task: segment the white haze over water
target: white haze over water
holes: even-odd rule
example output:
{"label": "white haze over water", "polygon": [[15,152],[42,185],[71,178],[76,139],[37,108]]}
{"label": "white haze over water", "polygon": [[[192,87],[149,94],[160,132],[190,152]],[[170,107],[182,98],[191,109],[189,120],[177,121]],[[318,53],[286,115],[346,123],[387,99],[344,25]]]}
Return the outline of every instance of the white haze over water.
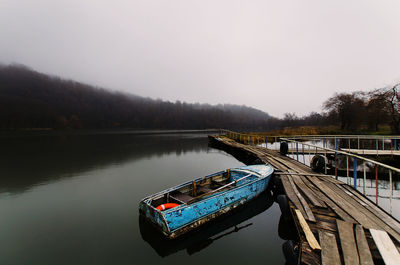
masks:
{"label": "white haze over water", "polygon": [[225,0],[221,1],[165,0],[121,1],[79,0],[0,0],[0,63],[21,63],[39,71],[103,87],[171,101],[179,100],[188,102],[245,104],[265,111],[273,115],[282,117],[284,112],[295,112],[299,115],[321,110],[322,103],[335,92],[367,90],[378,88],[400,81],[400,1],[337,0],[289,1]]}

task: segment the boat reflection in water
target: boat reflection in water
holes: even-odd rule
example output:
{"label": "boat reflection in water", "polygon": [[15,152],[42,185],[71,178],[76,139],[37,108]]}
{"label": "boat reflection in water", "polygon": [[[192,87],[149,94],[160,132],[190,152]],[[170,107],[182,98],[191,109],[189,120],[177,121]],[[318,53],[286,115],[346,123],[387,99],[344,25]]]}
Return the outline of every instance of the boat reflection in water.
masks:
{"label": "boat reflection in water", "polygon": [[204,249],[211,245],[216,240],[220,239],[233,233],[239,232],[244,230],[253,224],[250,222],[244,222],[263,212],[273,205],[274,201],[270,191],[267,190],[251,201],[216,219],[208,223],[196,230],[176,239],[170,240],[168,239],[150,224],[143,216],[139,215],[139,220],[140,232],[143,240],[149,243],[152,248],[156,251],[159,256],[165,257],[181,250],[186,249],[187,253],[191,255]]}

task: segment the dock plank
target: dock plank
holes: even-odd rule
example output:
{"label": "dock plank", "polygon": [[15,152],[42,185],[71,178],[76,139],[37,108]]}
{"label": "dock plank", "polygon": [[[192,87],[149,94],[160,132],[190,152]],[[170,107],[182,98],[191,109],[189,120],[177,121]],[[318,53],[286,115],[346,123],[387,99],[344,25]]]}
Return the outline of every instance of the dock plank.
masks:
{"label": "dock plank", "polygon": [[360,265],[359,260],[356,242],[354,236],[353,227],[353,223],[345,222],[337,219],[337,223],[339,235],[341,246],[343,253],[344,259],[344,263],[347,265]]}
{"label": "dock plank", "polygon": [[302,205],[306,213],[308,218],[307,219],[311,221],[315,222],[316,220],[313,214],[311,209],[306,201],[300,193],[297,188],[293,181],[292,177],[291,176],[287,176],[288,179],[291,185],[294,192],[298,198]]}
{"label": "dock plank", "polygon": [[306,215],[306,213],[300,201],[296,195],[287,177],[288,176],[281,176],[281,180],[285,191],[288,197],[293,203],[296,207],[296,208],[300,210],[303,215]]}
{"label": "dock plank", "polygon": [[372,257],[367,240],[365,236],[364,230],[362,226],[360,225],[356,225],[355,230],[357,246],[358,251],[360,260],[360,264],[365,265],[373,265],[374,263]]}
{"label": "dock plank", "polygon": [[396,240],[400,242],[400,234],[395,230],[384,222],[381,218],[375,215],[371,212],[369,207],[364,207],[359,201],[354,198],[350,196],[336,185],[332,184],[328,184],[337,195],[343,198],[348,204],[353,206],[356,212],[352,214],[357,216],[362,217],[362,222],[358,220],[360,224],[368,228],[375,228],[389,232]]}
{"label": "dock plank", "polygon": [[326,182],[319,180],[315,181],[319,184],[319,188],[328,196],[334,200],[336,204],[350,215],[358,222],[365,227],[370,228],[378,228],[379,230],[379,226],[369,218],[368,217],[364,212],[360,211],[360,207],[362,207],[362,205],[360,205],[356,206],[351,203],[351,200],[349,200],[349,196],[346,198],[341,197],[336,191],[332,189],[336,186],[335,184]]}
{"label": "dock plank", "polygon": [[321,248],[319,244],[311,230],[306,221],[301,213],[298,209],[295,209],[295,212],[299,221],[299,222],[306,237],[307,241],[312,249],[315,250],[321,250]]}
{"label": "dock plank", "polygon": [[332,200],[331,199],[329,195],[327,195],[321,191],[319,186],[320,184],[320,182],[318,178],[317,177],[307,176],[307,179],[317,187],[320,191],[319,197],[339,216],[344,220],[348,222],[355,222],[355,220],[353,217],[340,207]]}
{"label": "dock plank", "polygon": [[319,231],[319,238],[321,246],[321,259],[322,265],[341,265],[341,261],[338,248],[336,239],[335,234],[327,232],[321,231]]}
{"label": "dock plank", "polygon": [[353,193],[360,201],[364,202],[369,209],[372,210],[375,215],[380,218],[386,223],[394,229],[398,231],[400,231],[400,223],[394,219],[386,212],[380,208],[378,207],[371,201],[367,198],[362,195],[356,190],[353,188],[347,185],[343,185],[342,187],[346,188],[349,192]]}
{"label": "dock plank", "polygon": [[305,195],[312,203],[314,205],[320,207],[326,207],[326,205],[323,201],[318,198],[317,194],[305,184],[300,176],[298,176],[292,175],[292,178],[296,185]]}
{"label": "dock plank", "polygon": [[386,265],[396,265],[400,264],[400,255],[397,249],[387,233],[387,232],[379,230],[371,229],[369,229],[371,234],[378,249]]}

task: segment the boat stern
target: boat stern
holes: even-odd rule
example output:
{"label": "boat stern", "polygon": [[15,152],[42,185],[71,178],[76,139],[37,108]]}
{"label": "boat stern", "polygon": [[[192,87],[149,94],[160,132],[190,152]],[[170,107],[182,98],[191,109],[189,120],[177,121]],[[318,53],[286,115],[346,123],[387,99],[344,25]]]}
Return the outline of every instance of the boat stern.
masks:
{"label": "boat stern", "polygon": [[140,214],[144,216],[146,220],[150,221],[153,225],[154,226],[163,233],[168,236],[169,234],[169,228],[167,224],[166,220],[163,214],[151,205],[151,203],[149,199],[143,199],[139,204],[139,210]]}

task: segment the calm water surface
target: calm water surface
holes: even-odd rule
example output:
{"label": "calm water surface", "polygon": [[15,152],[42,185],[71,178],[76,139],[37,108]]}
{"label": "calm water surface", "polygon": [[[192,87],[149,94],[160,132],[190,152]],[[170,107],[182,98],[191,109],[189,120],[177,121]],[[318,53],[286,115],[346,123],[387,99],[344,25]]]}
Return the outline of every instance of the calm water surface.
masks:
{"label": "calm water surface", "polygon": [[0,136],[0,264],[204,264],[285,264],[282,249],[283,240],[278,236],[279,208],[267,195],[256,201],[249,207],[204,229],[187,239],[172,243],[162,241],[139,219],[138,206],[140,199],[148,195],[199,176],[203,176],[223,169],[243,165],[239,161],[224,152],[209,148],[206,134],[157,134],[145,135],[126,133],[120,134],[53,135]]}

